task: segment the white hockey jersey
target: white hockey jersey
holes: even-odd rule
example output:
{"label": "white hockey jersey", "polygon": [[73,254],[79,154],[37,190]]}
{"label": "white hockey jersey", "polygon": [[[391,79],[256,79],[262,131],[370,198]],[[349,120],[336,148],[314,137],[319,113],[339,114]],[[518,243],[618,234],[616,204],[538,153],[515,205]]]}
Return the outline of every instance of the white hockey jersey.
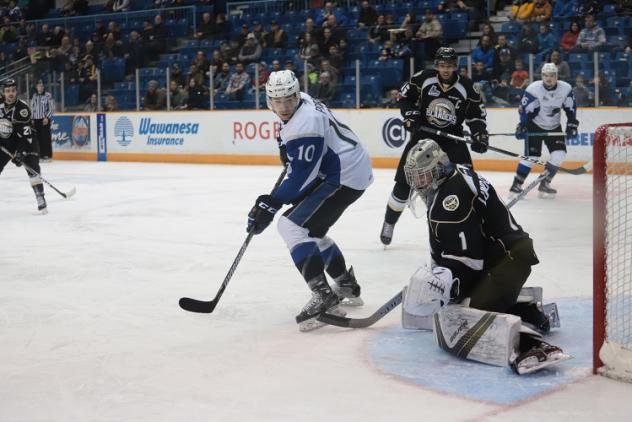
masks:
{"label": "white hockey jersey", "polygon": [[520,119],[521,124],[525,124],[529,121],[533,121],[537,126],[545,130],[553,130],[559,127],[561,123],[561,110],[564,109],[569,121],[576,121],[576,105],[574,96],[571,85],[563,81],[558,81],[555,89],[547,89],[544,85],[542,81],[535,81],[528,86],[522,98],[519,109]]}
{"label": "white hockey jersey", "polygon": [[323,103],[302,92],[298,108],[290,120],[282,125],[280,132],[281,144],[285,146],[290,163],[286,178],[272,196],[284,203],[292,203],[322,179],[337,185],[342,185],[358,190],[365,190],[373,181],[372,167],[368,153],[352,130],[338,119]]}

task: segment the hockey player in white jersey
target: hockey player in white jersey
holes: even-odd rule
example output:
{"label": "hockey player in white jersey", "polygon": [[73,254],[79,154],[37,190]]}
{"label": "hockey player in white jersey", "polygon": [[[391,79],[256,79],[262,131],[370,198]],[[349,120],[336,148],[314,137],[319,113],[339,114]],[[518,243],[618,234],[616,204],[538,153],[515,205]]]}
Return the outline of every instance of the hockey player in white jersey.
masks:
{"label": "hockey player in white jersey", "polygon": [[[538,189],[541,197],[553,197],[558,192],[550,186],[551,181],[562,163],[566,155],[565,137],[561,133],[561,112],[563,108],[567,116],[566,133],[566,138],[572,138],[577,137],[579,123],[576,117],[576,105],[571,85],[563,81],[558,81],[556,64],[551,63],[544,63],[542,70],[542,80],[531,83],[527,88],[522,98],[519,110],[520,121],[516,129],[516,139],[525,139],[525,155],[535,158],[540,158],[543,140],[549,150],[550,158],[546,170],[548,174],[541,182]],[[512,196],[522,193],[522,186],[534,163],[524,160],[519,163],[513,183],[510,189]],[[560,133],[557,137],[554,133]]]}
{"label": "hockey player in white jersey", "polygon": [[[368,154],[351,128],[341,122],[323,103],[300,91],[299,82],[292,71],[284,70],[271,73],[266,84],[267,105],[282,121],[279,142],[281,158],[288,167],[287,176],[273,193],[259,196],[248,216],[248,231],[258,235],[271,223],[276,212],[285,204],[293,204],[278,221],[278,230],[285,241],[296,266],[312,291],[312,298],[296,317],[300,329],[304,331],[317,327],[319,323],[315,319],[321,312],[334,311],[342,298],[360,298],[360,289],[352,268],[347,269],[343,254],[334,241],[326,235],[329,229],[349,206],[358,199],[373,181],[372,169]],[[328,283],[325,272],[334,280],[332,286]]]}

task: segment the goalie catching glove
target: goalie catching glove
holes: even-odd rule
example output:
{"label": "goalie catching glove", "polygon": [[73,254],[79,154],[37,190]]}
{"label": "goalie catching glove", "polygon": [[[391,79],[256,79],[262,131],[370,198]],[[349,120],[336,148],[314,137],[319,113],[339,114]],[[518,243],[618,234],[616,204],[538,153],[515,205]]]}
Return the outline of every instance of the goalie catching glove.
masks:
{"label": "goalie catching glove", "polygon": [[283,203],[267,194],[258,197],[254,205],[248,215],[247,232],[252,232],[255,234],[259,234],[263,232],[273,220],[277,211],[282,207]]}
{"label": "goalie catching glove", "polygon": [[453,279],[451,270],[447,268],[438,266],[431,269],[426,266],[420,268],[412,275],[404,300],[404,312],[418,316],[430,316],[437,312],[443,307],[449,304],[452,294],[453,289],[458,292],[459,283],[457,279]]}

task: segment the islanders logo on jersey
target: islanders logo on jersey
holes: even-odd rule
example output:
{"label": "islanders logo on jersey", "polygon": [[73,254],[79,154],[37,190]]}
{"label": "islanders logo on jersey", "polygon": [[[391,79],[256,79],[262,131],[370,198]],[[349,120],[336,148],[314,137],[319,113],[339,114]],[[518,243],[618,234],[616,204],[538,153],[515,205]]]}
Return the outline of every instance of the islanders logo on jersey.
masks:
{"label": "islanders logo on jersey", "polygon": [[443,200],[442,203],[443,208],[447,211],[455,211],[459,206],[459,200],[457,196],[455,195],[450,195]]}
{"label": "islanders logo on jersey", "polygon": [[132,138],[134,134],[134,130],[133,125],[130,119],[126,117],[120,117],[116,122],[114,128],[114,132],[115,138],[118,144],[124,147],[128,146],[132,142]]}
{"label": "islanders logo on jersey", "polygon": [[457,121],[456,110],[454,104],[450,101],[444,98],[438,98],[429,103],[426,112],[426,117],[431,124],[437,127],[443,128],[450,125],[455,125]]}

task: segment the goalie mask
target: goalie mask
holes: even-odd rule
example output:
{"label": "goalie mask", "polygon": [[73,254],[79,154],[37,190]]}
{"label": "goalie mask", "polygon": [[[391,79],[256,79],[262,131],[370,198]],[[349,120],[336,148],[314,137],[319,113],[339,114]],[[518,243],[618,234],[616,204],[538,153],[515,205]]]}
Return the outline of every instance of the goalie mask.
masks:
{"label": "goalie mask", "polygon": [[298,80],[292,71],[288,70],[283,70],[271,73],[266,84],[266,94],[267,106],[280,118],[286,122],[292,117],[298,106],[300,99],[300,88]]}
{"label": "goalie mask", "polygon": [[404,166],[404,170],[407,181],[411,188],[422,194],[428,189],[436,190],[443,180],[451,171],[452,167],[447,155],[439,146],[436,142],[430,139],[422,139],[409,151]]}

